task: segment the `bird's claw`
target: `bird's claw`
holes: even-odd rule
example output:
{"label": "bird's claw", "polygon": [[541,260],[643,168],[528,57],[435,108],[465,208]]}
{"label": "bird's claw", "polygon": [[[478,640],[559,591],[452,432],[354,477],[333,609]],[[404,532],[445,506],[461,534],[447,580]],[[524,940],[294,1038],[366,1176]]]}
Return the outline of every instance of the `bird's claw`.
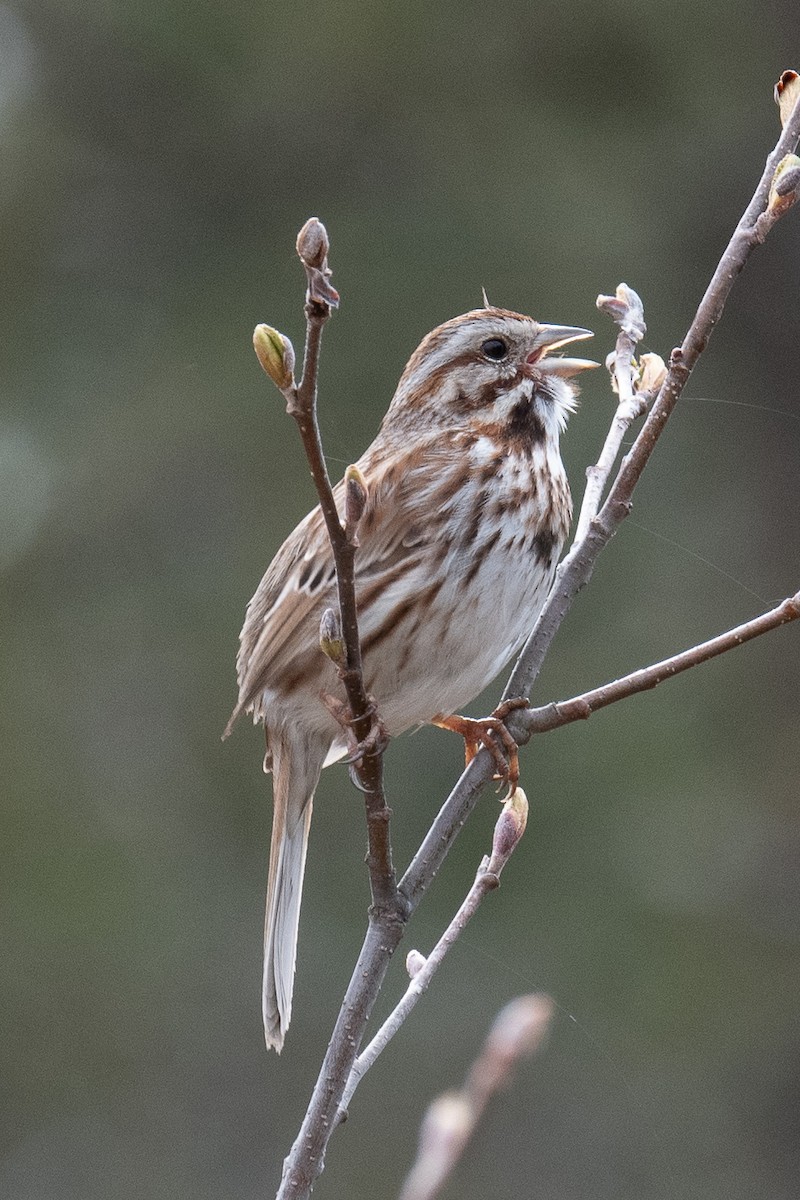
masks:
{"label": "bird's claw", "polygon": [[364,739],[358,741],[353,732],[352,726],[353,720],[348,704],[327,693],[322,693],[321,698],[326,708],[345,732],[349,754],[341,761],[348,766],[358,763],[365,757],[381,754],[386,748],[390,739],[385,726],[380,718],[374,698],[369,696],[369,705],[363,716],[368,716],[371,720],[370,730]]}
{"label": "bird's claw", "polygon": [[456,714],[445,717],[437,716],[432,723],[457,733],[464,738],[466,766],[470,763],[481,747],[485,747],[493,759],[498,773],[494,777],[505,781],[513,792],[519,781],[519,759],[518,746],[504,722],[511,712],[528,706],[528,699],[517,698],[503,701],[489,717],[477,719],[464,717]]}
{"label": "bird's claw", "polygon": [[372,704],[370,712],[372,723],[369,733],[362,741],[356,742],[351,733],[351,738],[354,743],[354,747],[349,756],[342,761],[347,765],[359,763],[363,758],[379,755],[386,749],[390,739],[385,726],[378,715],[374,704]]}

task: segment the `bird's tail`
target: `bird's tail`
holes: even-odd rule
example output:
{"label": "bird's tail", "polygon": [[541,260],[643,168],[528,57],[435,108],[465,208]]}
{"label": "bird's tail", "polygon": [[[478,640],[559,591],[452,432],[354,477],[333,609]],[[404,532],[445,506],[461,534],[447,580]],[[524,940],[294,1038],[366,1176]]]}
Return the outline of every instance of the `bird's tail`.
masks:
{"label": "bird's tail", "polygon": [[263,1020],[267,1047],[280,1052],[290,1022],[302,888],[312,810],[313,795],[318,781],[325,752],[303,743],[299,744],[284,732],[269,740],[273,761],[274,808],[265,919],[263,987]]}

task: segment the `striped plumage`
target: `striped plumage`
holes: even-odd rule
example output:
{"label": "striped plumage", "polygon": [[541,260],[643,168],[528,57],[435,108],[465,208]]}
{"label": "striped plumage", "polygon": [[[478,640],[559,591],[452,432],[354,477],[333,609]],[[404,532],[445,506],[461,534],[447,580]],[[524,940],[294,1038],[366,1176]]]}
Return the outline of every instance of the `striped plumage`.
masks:
{"label": "striped plumage", "polygon": [[[567,378],[589,364],[583,360],[545,357],[545,352],[588,335],[588,331],[544,325],[510,311],[488,307],[453,319],[430,333],[412,355],[375,440],[357,464],[368,485],[368,503],[360,525],[356,577],[365,682],[391,735],[456,711],[481,691],[520,647],[547,594],[572,515],[570,494],[559,451],[559,436],[575,403],[575,389]],[[266,914],[263,1008],[267,1045],[280,1050],[290,1017],[300,899],[313,795],[322,768],[345,754],[344,734],[319,696],[343,694],[334,669],[318,647],[319,622],[324,609],[336,605],[333,561],[319,508],[302,521],[279,550],[247,608],[238,658],[239,699],[230,723],[244,710],[266,726],[266,766],[274,774],[274,814]],[[334,490],[341,505],[342,484]]]}

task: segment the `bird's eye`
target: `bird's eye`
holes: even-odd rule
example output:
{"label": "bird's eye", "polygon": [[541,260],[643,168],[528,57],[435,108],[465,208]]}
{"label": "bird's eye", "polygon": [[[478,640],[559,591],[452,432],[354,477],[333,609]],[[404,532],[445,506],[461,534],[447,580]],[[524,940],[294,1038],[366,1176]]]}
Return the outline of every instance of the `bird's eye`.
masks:
{"label": "bird's eye", "polygon": [[481,346],[481,352],[487,358],[493,361],[501,361],[508,354],[508,345],[504,339],[498,337],[486,340]]}

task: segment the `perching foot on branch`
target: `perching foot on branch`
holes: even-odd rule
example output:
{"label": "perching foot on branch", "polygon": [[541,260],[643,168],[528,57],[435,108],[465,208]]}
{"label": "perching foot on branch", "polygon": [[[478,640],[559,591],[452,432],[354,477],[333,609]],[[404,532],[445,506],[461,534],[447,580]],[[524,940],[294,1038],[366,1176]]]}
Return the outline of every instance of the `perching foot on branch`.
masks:
{"label": "perching foot on branch", "polygon": [[361,714],[360,720],[367,716],[372,719],[368,733],[360,740],[356,737],[353,727],[353,718],[347,703],[328,693],[322,693],[320,697],[325,706],[343,730],[347,739],[348,756],[341,761],[346,765],[359,765],[365,757],[375,757],[383,754],[391,740],[385,725],[381,719],[374,698],[368,695],[368,707],[365,713]]}
{"label": "perching foot on branch", "polygon": [[459,734],[465,740],[465,759],[467,767],[483,745],[492,757],[497,768],[496,777],[507,782],[512,792],[520,780],[518,746],[504,722],[511,712],[529,706],[529,701],[524,698],[512,698],[502,702],[489,717],[477,719],[456,715],[435,717],[433,724]]}

